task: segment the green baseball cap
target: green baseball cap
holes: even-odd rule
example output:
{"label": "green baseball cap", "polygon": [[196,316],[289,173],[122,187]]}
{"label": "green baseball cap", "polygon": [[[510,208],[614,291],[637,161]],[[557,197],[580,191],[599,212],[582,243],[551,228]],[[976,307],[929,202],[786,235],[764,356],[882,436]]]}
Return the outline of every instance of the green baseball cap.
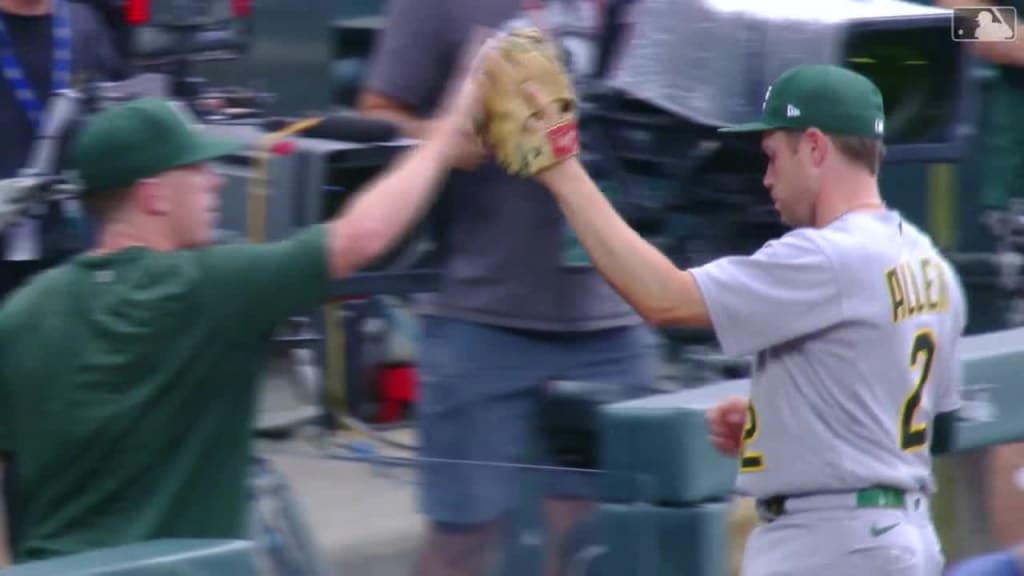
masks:
{"label": "green baseball cap", "polygon": [[129,186],[141,179],[154,176],[166,171],[215,159],[245,148],[246,144],[207,136],[202,133],[201,125],[191,125],[189,119],[169,101],[152,98],[141,98],[117,105],[88,118],[75,137],[70,152],[71,165],[78,173],[88,192],[104,192]]}
{"label": "green baseball cap", "polygon": [[760,132],[778,129],[795,129],[800,130],[814,127],[828,134],[856,136],[883,139],[885,115],[882,94],[876,85],[867,77],[848,69],[832,65],[804,65],[792,68],[783,73],[769,88],[766,92],[760,121],[722,128],[719,132]]}

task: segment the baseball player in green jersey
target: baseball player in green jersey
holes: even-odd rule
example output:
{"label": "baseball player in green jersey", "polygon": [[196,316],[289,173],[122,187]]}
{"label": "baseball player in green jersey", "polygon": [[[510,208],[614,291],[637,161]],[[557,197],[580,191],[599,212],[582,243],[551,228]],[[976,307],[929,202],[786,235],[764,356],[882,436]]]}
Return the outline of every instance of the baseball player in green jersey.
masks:
{"label": "baseball player in green jersey", "polygon": [[83,204],[99,226],[97,246],[32,279],[0,304],[0,478],[13,476],[13,514],[0,516],[0,526],[9,520],[13,560],[17,564],[164,538],[249,539],[246,481],[252,454],[252,418],[271,333],[293,315],[309,313],[331,298],[330,286],[388,252],[428,209],[478,111],[478,75],[471,66],[484,35],[469,41],[448,87],[436,122],[422,140],[345,201],[337,215],[272,243],[213,243],[223,181],[212,162],[243,149],[246,144],[218,139],[183,115],[176,103],[150,98],[132,99],[87,117],[69,146],[69,163],[84,184]]}
{"label": "baseball player in green jersey", "polygon": [[768,162],[763,181],[781,217],[793,229],[749,256],[725,257],[690,270],[680,270],[626,224],[573,158],[536,175],[554,195],[601,274],[652,324],[712,327],[725,353],[754,356],[750,399],[729,399],[707,413],[711,442],[739,459],[737,492],[757,498],[761,522],[748,539],[743,562],[744,576],[939,575],[945,562],[929,514],[929,498],[935,489],[930,451],[944,449],[952,440],[952,422],[959,405],[959,343],[967,318],[960,278],[926,234],[883,203],[876,180],[883,152],[885,121],[882,94],[870,80],[845,68],[818,65],[796,67],[782,74],[767,91],[760,122],[726,130],[759,134]]}

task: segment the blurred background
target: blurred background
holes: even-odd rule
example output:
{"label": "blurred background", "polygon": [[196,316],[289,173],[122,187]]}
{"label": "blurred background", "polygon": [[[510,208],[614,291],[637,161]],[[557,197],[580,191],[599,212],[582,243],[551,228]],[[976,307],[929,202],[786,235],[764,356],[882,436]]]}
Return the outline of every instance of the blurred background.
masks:
{"label": "blurred background", "polygon": [[[887,156],[879,178],[885,201],[932,235],[960,271],[970,304],[962,443],[937,463],[940,491],[933,509],[947,555],[952,562],[1024,542],[1024,397],[1018,377],[1024,367],[1022,280],[1024,204],[1024,72],[981,43],[957,41],[974,33],[974,15],[925,2],[660,0],[511,2],[519,11],[569,25],[552,26],[577,71],[584,161],[630,224],[682,266],[694,266],[723,255],[749,253],[784,231],[760,181],[765,166],[757,142],[722,137],[716,127],[757,117],[767,84],[784,69],[797,63],[831,62],[858,70],[877,81],[886,101]],[[268,574],[411,574],[425,534],[417,490],[422,466],[451,467],[453,475],[499,465],[522,475],[493,573],[511,576],[542,573],[547,535],[540,519],[543,467],[527,461],[427,461],[421,453],[417,424],[423,332],[415,298],[436,291],[449,243],[444,190],[437,208],[401,245],[374,266],[333,287],[332,302],[281,327],[272,344],[253,430],[252,525]],[[386,0],[238,0],[183,2],[95,0],[87,3],[101,15],[133,70],[120,82],[88,87],[93,98],[107,103],[149,92],[176,97],[211,130],[252,141],[255,147],[224,160],[223,241],[271,241],[326,218],[416,140],[395,125],[356,111],[392,8]],[[729,392],[744,393],[749,359],[724,357],[710,332],[658,329],[658,390],[632,404],[599,390],[547,387],[531,423],[544,439],[571,438],[557,466],[578,469],[601,484],[600,504],[565,542],[572,574],[734,574],[743,540],[755,521],[751,503],[731,496],[735,464],[716,455],[704,443],[703,409]],[[66,254],[76,249],[65,233],[43,249]],[[1000,10],[1008,25],[1016,31],[1016,10]],[[314,128],[296,127],[296,120],[318,118]]]}

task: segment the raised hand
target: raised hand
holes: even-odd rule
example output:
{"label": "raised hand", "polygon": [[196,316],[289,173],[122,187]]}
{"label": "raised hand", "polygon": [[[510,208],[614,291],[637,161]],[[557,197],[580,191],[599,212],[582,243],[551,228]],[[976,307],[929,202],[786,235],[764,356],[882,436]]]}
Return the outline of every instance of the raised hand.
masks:
{"label": "raised hand", "polygon": [[481,99],[482,70],[483,56],[489,48],[488,41],[494,34],[493,30],[485,28],[476,28],[464,46],[454,73],[448,84],[440,110],[440,114],[433,127],[434,134],[449,139],[452,143],[450,161],[453,166],[468,169],[479,163],[486,156],[486,151],[479,137],[477,128],[482,121],[483,109]]}

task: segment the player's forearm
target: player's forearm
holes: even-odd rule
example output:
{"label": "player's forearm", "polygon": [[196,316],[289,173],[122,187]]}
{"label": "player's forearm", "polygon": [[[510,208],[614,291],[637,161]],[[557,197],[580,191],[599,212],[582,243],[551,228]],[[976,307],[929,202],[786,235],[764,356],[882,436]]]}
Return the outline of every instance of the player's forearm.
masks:
{"label": "player's forearm", "polygon": [[708,321],[702,298],[694,280],[688,272],[680,270],[625,222],[575,158],[545,171],[538,178],[553,194],[595,266],[615,289],[628,301],[645,320],[653,324],[707,326]]}
{"label": "player's forearm", "polygon": [[449,168],[451,150],[455,145],[458,130],[447,123],[438,123],[432,130],[430,137],[405,154],[387,171],[382,173],[346,204],[341,214],[332,225],[331,239],[332,273],[333,277],[342,277],[359,269],[383,255],[402,239],[429,207]]}

